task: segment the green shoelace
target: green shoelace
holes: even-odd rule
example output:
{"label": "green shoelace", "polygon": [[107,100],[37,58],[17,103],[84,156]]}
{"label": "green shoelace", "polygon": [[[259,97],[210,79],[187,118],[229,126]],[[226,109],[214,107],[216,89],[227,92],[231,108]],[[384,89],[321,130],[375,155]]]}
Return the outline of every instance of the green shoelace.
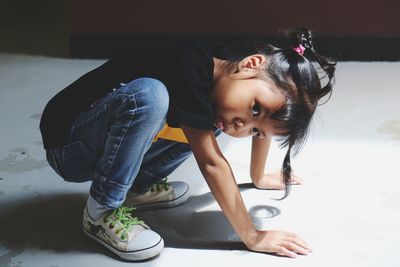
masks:
{"label": "green shoelace", "polygon": [[169,190],[170,186],[171,185],[167,182],[167,178],[168,177],[164,178],[155,182],[150,188],[151,192],[158,191],[160,191],[165,190],[165,191]]}
{"label": "green shoelace", "polygon": [[113,211],[111,214],[106,217],[105,216],[104,222],[107,223],[108,221],[112,221],[109,225],[110,229],[114,228],[117,223],[121,223],[121,227],[115,231],[117,235],[122,232],[121,236],[121,240],[125,240],[129,231],[133,225],[136,225],[144,223],[143,221],[138,219],[137,217],[133,217],[133,213],[132,212],[135,208],[131,207],[121,206]]}

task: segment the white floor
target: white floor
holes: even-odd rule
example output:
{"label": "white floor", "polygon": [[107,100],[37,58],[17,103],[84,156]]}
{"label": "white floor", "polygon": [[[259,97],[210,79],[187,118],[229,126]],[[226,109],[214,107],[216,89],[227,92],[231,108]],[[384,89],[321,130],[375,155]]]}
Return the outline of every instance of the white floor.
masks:
{"label": "white floor", "polygon": [[[249,178],[250,139],[233,139],[225,135],[219,138],[219,142],[234,171],[248,209],[262,209],[268,212],[267,228],[297,232],[314,247],[312,255],[291,259],[247,251],[241,244],[210,193],[192,157],[170,177],[171,181],[182,179],[189,183],[192,189],[192,196],[187,203],[179,208],[141,213],[141,217],[165,238],[166,247],[160,256],[152,260],[134,264],[137,266],[255,266],[396,266],[400,264],[398,245],[400,241],[400,176],[398,167],[400,163],[400,62],[349,63],[338,63],[337,82],[332,99],[317,112],[310,137],[304,149],[293,162],[296,173],[306,181],[304,185],[294,187],[289,198],[279,202],[273,199],[281,196],[282,192],[257,190],[248,186]],[[6,54],[0,55],[0,266],[24,267],[29,266],[60,267],[69,266],[125,266],[132,263],[123,262],[84,236],[81,229],[82,210],[88,193],[89,183],[73,184],[62,181],[46,162],[38,127],[40,116],[45,104],[55,93],[87,71],[101,64],[104,60],[77,60]],[[266,169],[276,170],[280,167],[283,154],[274,143]]]}

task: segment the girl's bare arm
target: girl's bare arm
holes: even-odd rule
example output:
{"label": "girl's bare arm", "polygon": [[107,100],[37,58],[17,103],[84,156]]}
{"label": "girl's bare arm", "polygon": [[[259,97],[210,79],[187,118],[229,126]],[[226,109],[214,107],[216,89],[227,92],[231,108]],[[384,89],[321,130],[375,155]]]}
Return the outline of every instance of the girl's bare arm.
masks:
{"label": "girl's bare arm", "polygon": [[258,188],[264,188],[267,186],[263,185],[264,172],[265,166],[269,151],[271,142],[271,137],[267,136],[263,138],[252,137],[251,163],[250,164],[250,176],[254,185]]}
{"label": "girl's bare arm", "polygon": [[[250,176],[255,187],[262,189],[284,189],[285,187],[282,177],[282,173],[280,171],[265,173],[264,172],[265,167],[271,142],[271,138],[267,137],[261,138],[253,137],[252,142],[251,160],[250,167]],[[296,175],[292,174],[292,184],[302,184],[303,180]]]}
{"label": "girl's bare arm", "polygon": [[191,147],[199,167],[210,189],[225,215],[241,239],[250,250],[275,253],[291,257],[296,257],[294,251],[304,254],[308,254],[310,248],[297,235],[280,231],[258,231],[255,227],[247,211],[242,198],[230,166],[220,150],[213,132],[188,128],[182,125],[182,127]]}
{"label": "girl's bare arm", "polygon": [[199,167],[210,189],[224,213],[234,229],[245,243],[249,241],[249,237],[255,234],[256,230],[245,207],[231,169],[230,166],[220,150],[212,131],[206,131],[195,129],[191,129],[182,127],[191,147]]}

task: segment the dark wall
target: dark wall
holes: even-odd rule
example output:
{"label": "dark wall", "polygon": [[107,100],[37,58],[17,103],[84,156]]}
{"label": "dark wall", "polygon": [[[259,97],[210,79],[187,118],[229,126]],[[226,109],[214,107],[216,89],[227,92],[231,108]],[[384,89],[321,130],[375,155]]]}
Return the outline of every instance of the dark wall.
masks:
{"label": "dark wall", "polygon": [[14,0],[10,1],[4,0],[0,0],[0,53],[12,53],[35,54],[62,57],[70,57],[69,39],[70,35],[69,28],[68,10],[67,0],[42,0],[36,1]]}
{"label": "dark wall", "polygon": [[72,55],[76,57],[110,57],[122,51],[144,45],[179,39],[213,39],[228,40],[255,37],[274,43],[277,31],[298,26],[307,26],[316,32],[315,42],[319,52],[341,60],[400,60],[400,21],[398,13],[400,6],[399,0],[337,0],[333,1],[315,0],[310,1],[222,0],[203,0],[199,1],[187,0],[148,0],[144,1],[128,0],[113,1],[71,0],[71,41]]}
{"label": "dark wall", "polygon": [[306,25],[321,33],[332,34],[347,34],[380,35],[400,34],[400,17],[398,13],[400,9],[400,2],[396,0],[342,0],[328,1],[320,0],[302,1],[232,0],[149,0],[143,1],[131,0],[109,1],[87,0],[71,0],[72,29],[73,33],[91,33],[95,32],[106,33],[257,33],[265,34],[273,33],[282,28],[299,25]]}
{"label": "dark wall", "polygon": [[34,1],[16,0],[10,1],[0,0],[0,53],[6,52],[36,54],[67,57],[88,57],[103,58],[111,56],[122,49],[129,48],[155,41],[160,42],[168,39],[219,38],[223,39],[253,36],[263,38],[268,41],[273,40],[279,30],[299,25],[310,26],[316,33],[316,43],[318,50],[344,60],[400,60],[400,20],[398,14],[400,2],[393,0],[372,1],[368,0],[305,1],[219,0],[147,0],[143,1],[133,0],[44,0]]}

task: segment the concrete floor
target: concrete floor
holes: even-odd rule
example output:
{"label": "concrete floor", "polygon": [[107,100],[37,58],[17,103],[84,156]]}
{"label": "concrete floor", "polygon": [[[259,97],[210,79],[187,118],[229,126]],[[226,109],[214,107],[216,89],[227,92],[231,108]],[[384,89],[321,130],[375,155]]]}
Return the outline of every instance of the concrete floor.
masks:
{"label": "concrete floor", "polygon": [[[281,202],[273,199],[281,196],[282,192],[269,190],[257,190],[249,186],[250,139],[233,139],[225,135],[219,138],[219,142],[234,171],[248,210],[261,209],[267,214],[266,228],[297,232],[313,246],[314,252],[310,255],[291,259],[247,251],[241,244],[210,193],[192,157],[170,176],[171,180],[185,180],[192,187],[192,197],[182,206],[174,209],[143,212],[138,215],[165,238],[166,247],[160,256],[152,260],[135,264],[135,266],[306,266],[399,266],[398,244],[400,240],[400,176],[398,171],[400,146],[400,92],[399,87],[400,63],[365,63],[350,62],[338,64],[337,82],[332,99],[317,112],[310,137],[304,149],[293,162],[295,172],[306,181],[304,185],[294,187],[290,196]],[[24,267],[29,266],[57,267],[72,266],[126,266],[131,263],[119,261],[116,257],[84,236],[81,227],[81,218],[90,183],[74,184],[65,182],[47,165],[38,126],[44,105],[58,91],[87,71],[101,64],[104,60],[78,60],[0,53],[0,266]],[[279,170],[283,155],[274,142],[267,165],[268,170]]]}

